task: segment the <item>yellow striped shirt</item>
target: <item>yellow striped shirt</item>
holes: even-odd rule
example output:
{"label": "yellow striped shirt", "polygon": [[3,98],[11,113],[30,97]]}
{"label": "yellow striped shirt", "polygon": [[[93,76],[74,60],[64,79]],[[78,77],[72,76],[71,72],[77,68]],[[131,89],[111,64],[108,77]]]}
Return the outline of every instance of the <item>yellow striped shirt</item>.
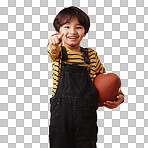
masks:
{"label": "yellow striped shirt", "polygon": [[[79,53],[71,50],[69,49],[65,46],[67,53],[68,58],[67,63],[70,64],[78,64],[80,66],[89,66],[90,68],[90,77],[93,82],[94,78],[94,76],[97,74],[106,72],[105,71],[105,70],[98,56],[97,57],[97,52],[90,48],[88,48],[88,54],[90,61],[90,67],[89,65],[85,63],[83,53]],[[60,55],[61,47],[52,45],[48,45],[47,49],[48,53],[51,58],[52,62],[52,67],[53,83],[53,90],[52,95],[54,95],[56,91],[59,81],[60,73],[61,71],[62,55],[61,53]]]}

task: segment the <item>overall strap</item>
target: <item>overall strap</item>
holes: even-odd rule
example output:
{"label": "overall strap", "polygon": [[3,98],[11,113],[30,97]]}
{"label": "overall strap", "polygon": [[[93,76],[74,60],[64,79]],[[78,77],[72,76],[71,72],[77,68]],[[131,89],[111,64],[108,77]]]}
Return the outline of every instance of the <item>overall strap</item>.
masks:
{"label": "overall strap", "polygon": [[84,60],[86,64],[90,64],[90,60],[88,54],[88,49],[86,48],[82,48],[81,46],[81,50],[84,56]]}
{"label": "overall strap", "polygon": [[62,61],[67,61],[68,59],[66,48],[63,46],[62,47]]}

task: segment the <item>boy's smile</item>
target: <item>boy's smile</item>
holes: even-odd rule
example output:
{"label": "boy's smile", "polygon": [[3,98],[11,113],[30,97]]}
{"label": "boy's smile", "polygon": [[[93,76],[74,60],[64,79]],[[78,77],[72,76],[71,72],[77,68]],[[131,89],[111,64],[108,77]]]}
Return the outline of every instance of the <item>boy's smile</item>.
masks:
{"label": "boy's smile", "polygon": [[68,47],[69,49],[74,50],[79,52],[80,48],[80,43],[83,38],[84,36],[85,38],[85,28],[81,25],[76,17],[75,17],[68,23],[67,23],[60,27],[59,32],[61,34],[63,34],[62,40],[64,41],[64,45]]}

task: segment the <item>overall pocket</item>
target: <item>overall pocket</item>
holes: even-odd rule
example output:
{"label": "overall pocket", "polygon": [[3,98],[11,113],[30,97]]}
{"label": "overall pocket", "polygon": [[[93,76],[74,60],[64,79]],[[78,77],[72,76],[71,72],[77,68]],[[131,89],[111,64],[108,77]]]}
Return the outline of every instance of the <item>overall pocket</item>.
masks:
{"label": "overall pocket", "polygon": [[[54,115],[60,107],[60,101],[50,100],[50,109],[51,117],[55,116]],[[53,98],[52,97],[52,99],[53,99]]]}

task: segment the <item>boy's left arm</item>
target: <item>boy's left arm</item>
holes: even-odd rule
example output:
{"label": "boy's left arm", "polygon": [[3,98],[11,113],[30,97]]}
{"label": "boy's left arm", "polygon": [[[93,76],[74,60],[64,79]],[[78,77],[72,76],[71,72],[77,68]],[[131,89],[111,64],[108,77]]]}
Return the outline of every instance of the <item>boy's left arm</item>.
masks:
{"label": "boy's left arm", "polygon": [[[120,92],[116,99],[116,101],[107,101],[104,103],[104,107],[106,107],[110,109],[112,109],[118,107],[122,102],[123,104],[124,100],[125,97],[122,91],[120,89]],[[105,69],[103,65],[100,61],[99,57],[98,57],[96,53],[96,64],[97,62],[96,67],[96,74],[105,73],[106,73]]]}

